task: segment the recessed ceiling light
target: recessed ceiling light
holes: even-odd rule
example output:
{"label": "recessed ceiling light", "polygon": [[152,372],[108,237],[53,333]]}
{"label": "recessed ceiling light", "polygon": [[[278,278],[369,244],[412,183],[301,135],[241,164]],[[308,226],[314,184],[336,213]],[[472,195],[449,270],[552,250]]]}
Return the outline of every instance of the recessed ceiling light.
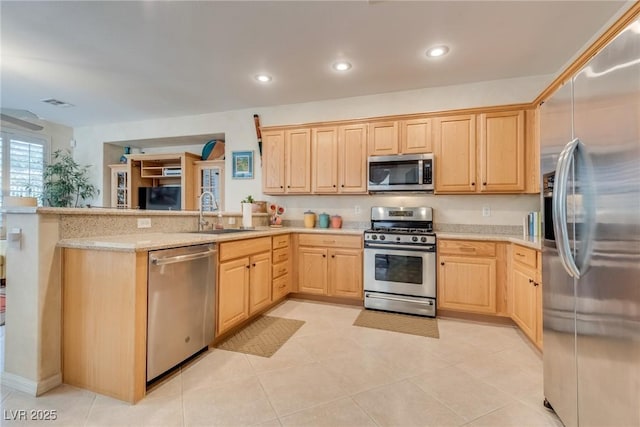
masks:
{"label": "recessed ceiling light", "polygon": [[426,55],[429,57],[438,57],[443,56],[449,52],[449,48],[447,46],[441,45],[443,46],[438,46],[431,48],[427,50]]}
{"label": "recessed ceiling light", "polygon": [[352,66],[349,62],[344,61],[341,61],[334,63],[332,67],[336,70],[339,71],[345,71],[349,70]]}
{"label": "recessed ceiling light", "polygon": [[271,81],[272,81],[272,77],[268,75],[264,74],[259,74],[255,76],[255,78],[256,80],[262,83],[267,83]]}

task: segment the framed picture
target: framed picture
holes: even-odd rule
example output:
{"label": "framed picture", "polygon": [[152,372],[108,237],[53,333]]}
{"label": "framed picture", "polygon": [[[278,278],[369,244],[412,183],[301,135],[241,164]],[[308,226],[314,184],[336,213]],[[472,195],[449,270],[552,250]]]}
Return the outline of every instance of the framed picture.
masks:
{"label": "framed picture", "polygon": [[232,152],[232,178],[237,179],[253,179],[254,175],[253,167],[254,151],[240,151],[238,152]]}

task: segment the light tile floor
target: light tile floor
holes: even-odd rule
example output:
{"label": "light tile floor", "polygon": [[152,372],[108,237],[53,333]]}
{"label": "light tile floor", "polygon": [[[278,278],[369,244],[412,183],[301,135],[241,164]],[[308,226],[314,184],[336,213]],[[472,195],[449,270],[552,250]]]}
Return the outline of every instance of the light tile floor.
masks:
{"label": "light tile floor", "polygon": [[[306,320],[304,325],[271,359],[214,349],[187,364],[154,387],[140,403],[132,405],[64,384],[38,398],[3,387],[1,397],[2,425],[127,426],[462,426],[563,426],[558,418],[542,406],[542,363],[539,355],[516,328],[438,318],[440,340],[352,326],[360,308],[290,300],[271,310],[270,315]],[[7,420],[18,409],[57,409],[58,420],[18,422]]]}

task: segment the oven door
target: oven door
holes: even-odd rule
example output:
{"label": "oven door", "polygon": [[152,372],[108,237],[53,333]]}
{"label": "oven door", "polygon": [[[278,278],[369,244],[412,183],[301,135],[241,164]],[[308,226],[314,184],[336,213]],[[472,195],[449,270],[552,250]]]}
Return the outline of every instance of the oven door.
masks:
{"label": "oven door", "polygon": [[436,258],[435,245],[416,248],[408,248],[401,245],[367,243],[364,252],[364,290],[370,291],[436,298]]}

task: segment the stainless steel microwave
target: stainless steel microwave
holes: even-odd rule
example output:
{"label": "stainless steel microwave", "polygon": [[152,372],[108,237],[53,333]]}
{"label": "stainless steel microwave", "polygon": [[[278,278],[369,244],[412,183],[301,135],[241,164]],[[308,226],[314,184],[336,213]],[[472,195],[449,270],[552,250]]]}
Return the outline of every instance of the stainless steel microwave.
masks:
{"label": "stainless steel microwave", "polygon": [[434,161],[433,154],[411,154],[407,155],[381,156],[368,157],[368,192],[393,192],[398,191],[409,192],[413,191],[418,192],[433,192],[434,188]]}

